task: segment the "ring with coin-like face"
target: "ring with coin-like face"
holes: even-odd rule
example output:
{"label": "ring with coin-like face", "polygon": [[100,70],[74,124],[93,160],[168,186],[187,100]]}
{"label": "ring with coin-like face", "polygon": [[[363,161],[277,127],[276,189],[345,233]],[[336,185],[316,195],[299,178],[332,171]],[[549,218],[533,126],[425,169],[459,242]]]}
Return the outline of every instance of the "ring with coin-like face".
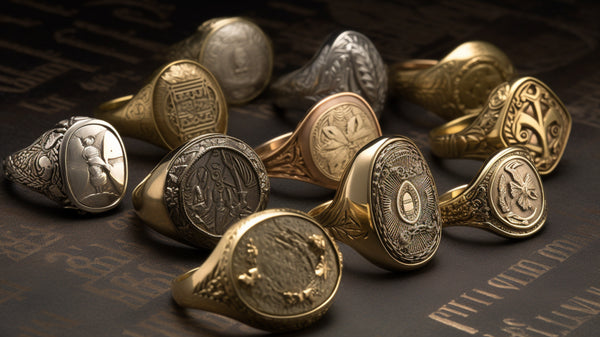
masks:
{"label": "ring with coin-like face", "polygon": [[137,94],[114,99],[99,106],[95,113],[95,117],[108,121],[124,136],[129,136],[148,141],[156,145],[169,149],[173,149],[199,135],[207,133],[225,133],[228,119],[227,106],[219,84],[213,75],[204,67],[195,61],[187,60],[180,60],[166,65],[160,68]]}
{"label": "ring with coin-like face", "polygon": [[172,284],[172,296],[179,305],[213,312],[227,316],[261,329],[280,332],[301,329],[313,323],[323,316],[330,306],[339,286],[342,270],[342,259],[335,243],[315,220],[301,212],[287,209],[273,209],[256,213],[232,225],[203,265],[176,278]]}
{"label": "ring with coin-like face", "polygon": [[332,95],[321,100],[310,109],[303,121],[299,123],[295,131],[275,138],[261,145],[255,149],[265,164],[268,174],[272,177],[296,179],[333,189],[337,188],[341,177],[344,170],[356,152],[367,143],[381,135],[381,130],[377,118],[368,103],[358,95],[346,92]]}
{"label": "ring with coin-like face", "polygon": [[139,217],[151,227],[162,234],[184,243],[201,248],[213,248],[225,231],[238,220],[266,207],[268,199],[270,186],[266,171],[260,159],[249,145],[233,137],[220,134],[205,134],[197,137],[168,154],[155,168],[134,190],[132,195],[134,208]]}
{"label": "ring with coin-like face", "polygon": [[530,159],[528,151],[521,147],[510,147],[499,151],[490,158],[482,167],[472,182],[467,185],[460,186],[447,192],[440,196],[440,209],[443,227],[456,226],[469,226],[484,229],[509,238],[527,238],[541,229],[545,222],[547,215],[546,201],[541,179],[536,168]]}
{"label": "ring with coin-like face", "polygon": [[326,96],[340,92],[353,92],[362,96],[373,108],[378,117],[381,113],[384,107],[388,87],[387,70],[379,53],[371,41],[363,34],[353,31],[345,31],[338,34],[332,34],[323,44],[320,49],[310,62],[301,68],[283,76],[273,83],[271,88],[275,97],[275,104],[284,108],[295,108],[303,110]]}
{"label": "ring with coin-like face", "polygon": [[508,80],[513,76],[514,68],[508,57],[501,50],[489,43],[480,41],[472,41],[461,44],[440,61],[434,60],[417,59],[398,63],[390,67],[390,91],[412,102],[420,105],[446,119],[453,119],[461,116],[479,112],[485,104],[490,92],[498,85]]}
{"label": "ring with coin-like face", "polygon": [[434,255],[439,245],[441,237],[441,222],[435,183],[425,159],[415,144],[410,139],[400,136],[379,138],[367,145],[357,153],[352,163],[347,168],[333,200],[318,206],[309,212],[334,238],[349,245],[373,263],[388,270],[407,270],[419,267],[427,263]]}
{"label": "ring with coin-like face", "polygon": [[557,95],[546,85],[538,79],[530,77],[525,77],[501,84],[493,90],[484,109],[480,113],[461,117],[432,130],[429,135],[432,152],[439,157],[481,159],[486,159],[497,150],[517,145],[524,146],[528,150],[539,173],[543,175],[552,172],[562,157],[571,129],[571,116]]}
{"label": "ring with coin-like face", "polygon": [[125,148],[117,131],[106,121],[85,117],[72,117],[58,123],[39,137],[33,144],[5,158],[3,162],[4,172],[7,179],[24,185],[33,190],[43,194],[67,208],[76,208],[83,211],[95,213],[112,209],[120,203],[125,193],[128,177],[128,168]]}
{"label": "ring with coin-like face", "polygon": [[211,71],[218,81],[229,104],[243,104],[258,96],[266,87],[270,79],[273,66],[273,53],[270,40],[266,35],[257,25],[246,19],[238,17],[212,19],[204,22],[194,34],[174,45],[167,54],[168,60],[189,59],[197,61]]}

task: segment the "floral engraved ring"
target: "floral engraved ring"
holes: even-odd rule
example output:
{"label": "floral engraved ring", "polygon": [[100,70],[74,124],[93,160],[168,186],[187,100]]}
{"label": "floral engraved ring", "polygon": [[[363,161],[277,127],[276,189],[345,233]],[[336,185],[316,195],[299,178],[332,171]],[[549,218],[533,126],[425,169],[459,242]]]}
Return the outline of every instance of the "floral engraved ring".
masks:
{"label": "floral engraved ring", "polygon": [[301,68],[283,76],[273,83],[271,88],[276,98],[275,104],[283,108],[293,108],[304,110],[321,99],[329,95],[340,92],[353,92],[362,96],[373,108],[378,117],[381,113],[384,107],[388,86],[387,71],[382,58],[372,42],[363,34],[349,30],[336,34],[332,34],[323,44],[320,49],[310,62]]}
{"label": "floral engraved ring", "polygon": [[246,103],[260,94],[266,87],[270,79],[273,66],[273,53],[270,40],[267,36],[257,25],[246,19],[238,17],[212,19],[204,22],[194,34],[174,45],[167,54],[167,59],[173,61],[181,59],[190,59],[195,60],[209,69],[218,81],[229,104],[241,104]]}
{"label": "floral engraved ring", "polygon": [[228,117],[227,105],[219,84],[213,75],[204,67],[195,61],[187,60],[179,60],[161,67],[137,94],[114,99],[99,106],[95,113],[96,117],[110,122],[124,136],[129,136],[144,140],[167,149],[173,149],[199,135],[207,133],[226,133]]}
{"label": "floral engraved ring", "polygon": [[527,238],[541,229],[545,222],[547,215],[546,201],[541,179],[531,159],[527,150],[521,147],[510,147],[499,151],[486,162],[472,182],[467,185],[460,186],[447,192],[440,196],[440,209],[442,216],[443,227],[456,226],[469,226],[484,229],[509,238]]}
{"label": "floral engraved ring", "polygon": [[331,305],[339,286],[342,272],[341,256],[335,242],[314,219],[299,211],[283,209],[272,209],[256,213],[235,223],[224,234],[221,240],[203,265],[176,278],[172,284],[172,295],[176,303],[181,306],[205,310],[227,316],[260,329],[277,332],[282,332],[304,328],[321,318]]}
{"label": "floral engraved ring", "polygon": [[206,134],[195,138],[168,154],[155,168],[134,190],[132,195],[134,208],[139,217],[151,227],[162,234],[184,243],[201,248],[213,248],[226,230],[236,221],[253,213],[264,209],[267,204],[270,186],[266,171],[260,159],[249,145],[233,137],[220,134]]}
{"label": "floral engraved ring", "polygon": [[299,124],[295,131],[275,138],[261,145],[255,149],[265,164],[269,176],[273,177],[295,179],[334,189],[338,186],[342,173],[356,152],[367,143],[381,135],[381,130],[375,114],[367,102],[359,96],[353,93],[346,92],[332,95],[323,99],[313,106]]}
{"label": "floral engraved ring", "polygon": [[539,173],[543,175],[548,174],[554,170],[561,158],[567,143],[571,128],[571,116],[557,95],[546,85],[538,79],[530,77],[525,77],[501,84],[493,90],[484,109],[478,114],[463,116],[432,130],[429,135],[432,152],[439,157],[456,158],[486,159],[497,150],[517,145],[523,146],[528,150]]}
{"label": "floral engraved ring", "polygon": [[33,190],[41,193],[65,207],[93,213],[109,210],[117,206],[125,194],[128,177],[127,158],[124,145],[117,131],[108,123],[101,120],[85,117],[73,117],[69,119],[61,121],[53,128],[43,134],[30,146],[12,154],[3,160],[4,173],[7,179],[24,185]]}
{"label": "floral engraved ring", "polygon": [[390,68],[390,91],[412,102],[420,105],[446,119],[450,120],[461,116],[479,112],[484,107],[490,92],[498,85],[510,79],[514,73],[513,65],[505,54],[496,47],[489,43],[481,41],[472,41],[461,44],[440,61],[420,59],[406,61],[395,64]]}
{"label": "floral engraved ring", "polygon": [[441,220],[438,206],[436,186],[426,161],[414,142],[403,136],[381,137],[368,144],[359,151],[343,174],[342,181],[333,199],[313,209],[309,212],[334,238],[349,245],[374,264],[392,271],[413,269],[422,266],[431,260],[438,248],[441,237]]}

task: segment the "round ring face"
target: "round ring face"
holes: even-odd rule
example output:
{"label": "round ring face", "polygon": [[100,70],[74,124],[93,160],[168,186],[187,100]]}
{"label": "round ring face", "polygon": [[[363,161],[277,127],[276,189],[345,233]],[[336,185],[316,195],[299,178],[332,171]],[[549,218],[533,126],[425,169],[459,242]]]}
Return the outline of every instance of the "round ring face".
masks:
{"label": "round ring face", "polygon": [[226,24],[210,34],[205,42],[199,61],[209,69],[218,80],[228,102],[238,104],[246,102],[257,96],[265,87],[269,81],[272,70],[272,52],[269,40],[259,27],[245,20],[239,20]]}
{"label": "round ring face", "polygon": [[370,111],[354,103],[342,103],[329,108],[326,112],[322,113],[313,125],[310,132],[310,151],[313,162],[320,172],[329,179],[339,181],[344,170],[357,151],[369,142],[379,136],[378,127]]}
{"label": "round ring face", "polygon": [[214,132],[225,132],[227,108],[220,86],[212,74],[199,64],[189,61],[180,61],[170,64],[159,76],[155,85],[153,100],[153,108],[156,125],[165,142],[173,148],[199,135]]}
{"label": "round ring face", "polygon": [[221,135],[207,135],[199,137],[186,145],[171,161],[165,184],[164,201],[172,221],[178,229],[189,241],[197,243],[206,238],[201,233],[206,233],[210,237],[220,236],[236,221],[266,207],[269,189],[269,185],[264,166],[254,151],[246,144],[232,137]]}
{"label": "round ring face", "polygon": [[331,299],[337,290],[341,274],[341,263],[333,242],[321,228],[305,218],[291,215],[283,215],[269,218],[253,226],[244,233],[233,249],[231,260],[231,273],[235,289],[242,301],[250,308],[259,313],[274,316],[288,316],[306,314],[319,307]]}
{"label": "round ring face", "polygon": [[530,162],[519,157],[510,157],[498,164],[492,179],[488,196],[493,211],[504,226],[507,226],[501,229],[507,232],[514,232],[515,227],[518,230],[529,229],[536,226],[541,226],[539,219],[543,215],[545,207],[545,200],[541,181],[536,169]]}
{"label": "round ring face", "polygon": [[485,105],[491,91],[498,85],[507,80],[508,75],[498,61],[488,56],[482,56],[474,58],[465,64],[460,70],[454,80],[455,84],[454,95],[461,110],[465,110],[470,113],[475,112],[479,112]]}
{"label": "round ring face", "polygon": [[427,164],[416,146],[408,141],[399,140],[387,144],[378,154],[371,173],[371,202],[373,221],[380,239],[388,253],[396,260],[403,264],[412,265],[423,263],[433,256],[439,244],[441,237],[441,224],[435,185]]}
{"label": "round ring face", "polygon": [[124,196],[128,174],[125,150],[122,142],[117,132],[108,124],[99,120],[89,119],[89,120],[72,125],[65,134],[60,152],[64,183],[67,194],[72,203],[79,208],[91,212],[97,212],[107,210],[116,206]]}
{"label": "round ring face", "polygon": [[527,148],[534,161],[535,165],[542,174],[550,172],[557,164],[561,158],[568,139],[571,127],[571,119],[569,114],[559,98],[544,84],[534,79],[530,78],[521,82],[517,87],[512,89],[512,97],[508,103],[507,112],[502,127],[504,141],[510,146],[515,145],[521,145]]}

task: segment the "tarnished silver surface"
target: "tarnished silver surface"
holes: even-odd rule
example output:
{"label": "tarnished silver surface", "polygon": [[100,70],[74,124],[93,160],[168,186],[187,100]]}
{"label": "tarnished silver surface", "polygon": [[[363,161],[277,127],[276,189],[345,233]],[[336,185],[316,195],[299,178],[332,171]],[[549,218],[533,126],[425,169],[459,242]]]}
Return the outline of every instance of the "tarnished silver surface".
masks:
{"label": "tarnished silver surface", "polygon": [[217,79],[229,104],[241,104],[249,101],[261,93],[267,85],[271,76],[273,65],[273,53],[270,40],[266,35],[257,25],[246,19],[238,17],[212,19],[203,23],[194,34],[173,46],[168,54],[168,60],[187,59],[196,60],[210,70]]}
{"label": "tarnished silver surface", "polygon": [[7,157],[4,161],[4,174],[10,180],[24,185],[47,196],[65,207],[74,208],[89,212],[100,212],[116,207],[124,196],[128,175],[125,149],[118,133],[111,125],[101,120],[84,117],[73,117],[58,123],[53,129],[46,132],[30,146]]}
{"label": "tarnished silver surface", "polygon": [[301,68],[279,78],[271,87],[275,97],[275,103],[279,106],[285,108],[289,107],[304,110],[324,97],[335,93],[347,91],[361,95],[372,107],[377,116],[380,116],[384,106],[388,88],[388,81],[386,68],[379,53],[371,41],[363,34],[353,31],[344,31],[344,32],[330,36],[310,62]]}

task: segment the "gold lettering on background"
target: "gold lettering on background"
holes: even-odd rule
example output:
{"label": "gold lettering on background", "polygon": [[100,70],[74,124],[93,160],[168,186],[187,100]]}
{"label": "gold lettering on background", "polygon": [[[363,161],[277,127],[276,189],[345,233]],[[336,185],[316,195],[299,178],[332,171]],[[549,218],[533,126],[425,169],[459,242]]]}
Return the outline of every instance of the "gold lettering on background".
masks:
{"label": "gold lettering on background", "polygon": [[30,290],[30,289],[15,283],[0,279],[0,304],[13,300],[22,301],[24,298],[24,293]]}
{"label": "gold lettering on background", "polygon": [[27,225],[0,225],[0,256],[5,256],[14,261],[17,262],[33,254],[38,252],[60,240],[64,235],[52,232],[50,227],[38,227]]}
{"label": "gold lettering on background", "polygon": [[18,327],[21,332],[20,337],[27,337],[56,336],[63,335],[68,331],[80,325],[81,323],[77,321],[49,311],[44,310],[34,315],[36,316],[26,325]]}
{"label": "gold lettering on background", "polygon": [[34,111],[49,114],[72,110],[77,104],[66,99],[62,98],[57,94],[52,94],[48,96],[40,99],[28,100],[19,101],[18,105],[24,108]]}

